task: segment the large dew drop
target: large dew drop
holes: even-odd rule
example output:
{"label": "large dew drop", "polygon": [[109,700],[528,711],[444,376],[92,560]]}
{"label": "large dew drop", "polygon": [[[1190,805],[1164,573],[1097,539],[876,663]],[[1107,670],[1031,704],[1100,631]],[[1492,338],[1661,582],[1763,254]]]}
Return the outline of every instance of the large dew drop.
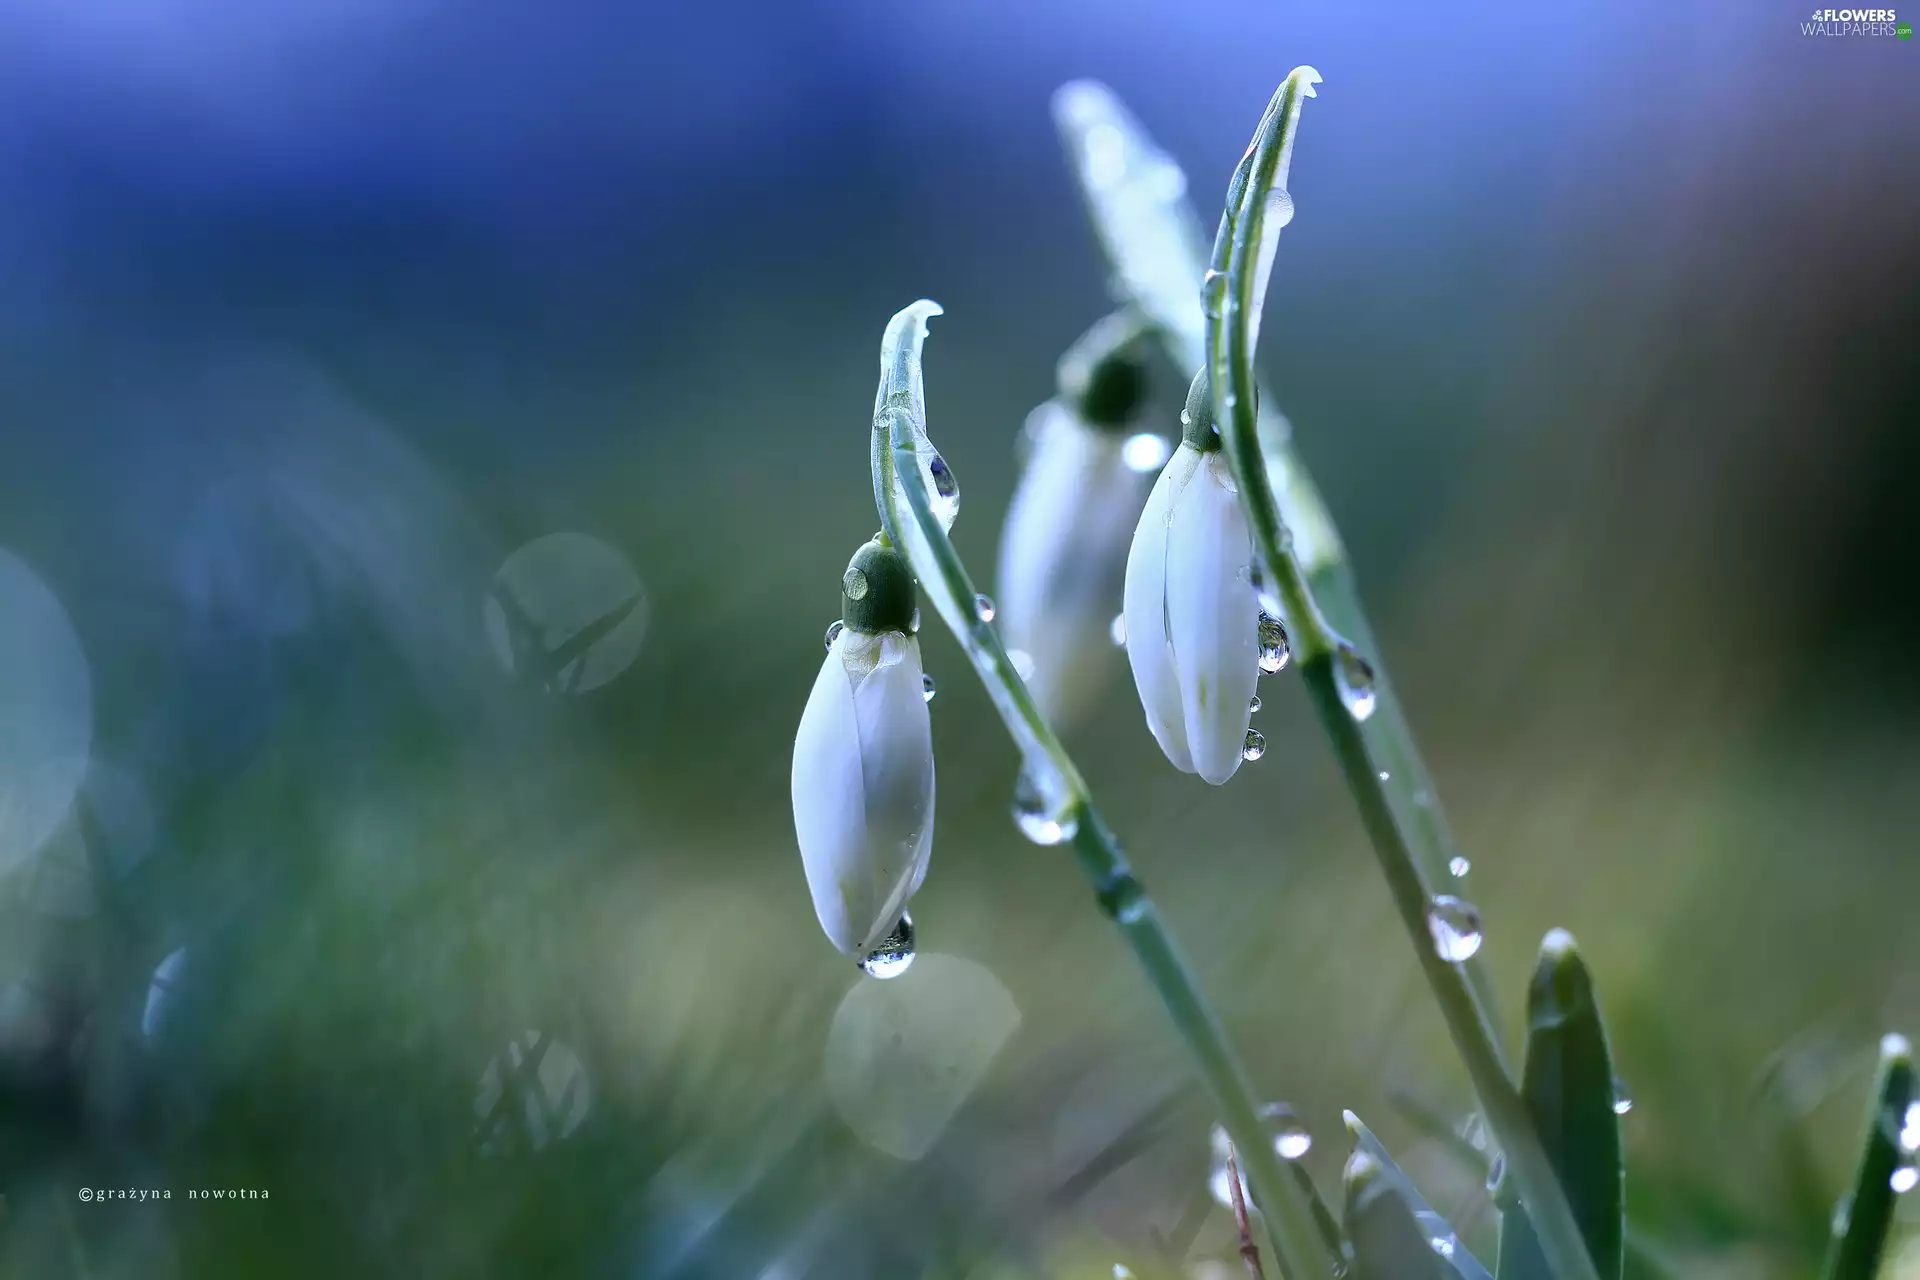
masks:
{"label": "large dew drop", "polygon": [[915,958],[915,931],[910,915],[903,913],[898,923],[880,944],[862,959],[861,968],[870,976],[882,980],[898,977],[910,968]]}
{"label": "large dew drop", "polygon": [[1017,780],[1013,796],[1012,812],[1016,825],[1025,837],[1040,846],[1054,846],[1070,840],[1077,832],[1077,817],[1070,806],[1065,808],[1050,805],[1029,772],[1023,769]]}
{"label": "large dew drop", "polygon": [[1290,657],[1289,641],[1283,626],[1279,619],[1263,611],[1259,617],[1258,662],[1261,671],[1267,674],[1279,673],[1287,664]]}
{"label": "large dew drop", "polygon": [[[1283,1161],[1296,1161],[1305,1157],[1314,1145],[1311,1132],[1285,1102],[1273,1102],[1262,1106],[1257,1113],[1271,1136],[1274,1151]],[[1220,1205],[1231,1208],[1232,1189],[1226,1159],[1233,1146],[1225,1128],[1217,1123],[1212,1127],[1210,1138],[1212,1157],[1209,1179],[1210,1192]],[[1244,1167],[1241,1171],[1243,1199],[1250,1211],[1256,1212],[1252,1196],[1246,1185]]]}
{"label": "large dew drop", "polygon": [[1452,963],[1464,963],[1477,953],[1483,943],[1483,926],[1479,911],[1472,904],[1452,895],[1441,895],[1434,898],[1428,913],[1427,922],[1436,952],[1443,959]]}
{"label": "large dew drop", "polygon": [[843,592],[847,599],[857,601],[863,599],[869,591],[869,584],[865,573],[857,567],[849,567],[843,577]]}
{"label": "large dew drop", "polygon": [[931,510],[944,528],[950,528],[957,517],[960,505],[960,491],[955,475],[936,451],[926,456],[923,464],[926,469]]}
{"label": "large dew drop", "polygon": [[1374,713],[1377,700],[1374,673],[1369,663],[1349,644],[1343,641],[1339,643],[1335,653],[1333,670],[1337,690],[1343,704],[1356,721],[1365,721]]}

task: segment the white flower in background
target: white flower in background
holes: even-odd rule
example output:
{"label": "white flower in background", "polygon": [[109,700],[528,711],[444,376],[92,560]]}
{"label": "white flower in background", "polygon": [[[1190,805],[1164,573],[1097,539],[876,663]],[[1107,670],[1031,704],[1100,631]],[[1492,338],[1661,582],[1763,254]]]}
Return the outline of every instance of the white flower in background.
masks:
{"label": "white flower in background", "polygon": [[1119,658],[1110,639],[1111,623],[1121,606],[1128,540],[1154,474],[1166,457],[1168,446],[1160,436],[1131,430],[1144,390],[1145,369],[1131,339],[1137,330],[1129,317],[1109,317],[1068,353],[1061,366],[1061,395],[1036,409],[1025,426],[1031,451],[1007,513],[1000,541],[996,596],[1001,634],[1007,649],[1025,653],[1033,665],[1027,682],[1042,711],[1055,726],[1067,725],[1086,712],[1115,675]]}
{"label": "white flower in background", "polygon": [[1186,436],[1162,472],[1142,512],[1127,561],[1123,596],[1127,651],[1149,727],[1172,764],[1217,786],[1227,781],[1242,763],[1259,669],[1259,608],[1252,582],[1252,542],[1230,468],[1214,431],[1203,374],[1189,394]]}
{"label": "white flower in background", "polygon": [[912,574],[900,552],[875,540],[857,551],[843,578],[843,618],[802,715],[793,751],[792,796],[796,834],[816,914],[831,943],[844,953],[864,960],[894,931],[925,874],[931,846],[935,789],[930,724],[919,643],[912,633],[915,593]]}

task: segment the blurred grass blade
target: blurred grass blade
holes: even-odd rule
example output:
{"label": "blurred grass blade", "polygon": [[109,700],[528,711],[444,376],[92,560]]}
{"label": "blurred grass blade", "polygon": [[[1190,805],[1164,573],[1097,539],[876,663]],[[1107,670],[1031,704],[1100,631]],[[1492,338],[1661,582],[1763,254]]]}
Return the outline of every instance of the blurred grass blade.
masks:
{"label": "blurred grass blade", "polygon": [[[1494,1280],[1484,1266],[1468,1252],[1447,1220],[1434,1210],[1368,1127],[1351,1111],[1345,1113],[1345,1121],[1354,1141],[1354,1159],[1349,1163],[1347,1177],[1346,1227],[1356,1255],[1355,1280],[1369,1280],[1373,1277],[1434,1276],[1449,1280]],[[1364,1158],[1378,1171],[1368,1175],[1369,1183],[1379,1188],[1377,1194],[1388,1195],[1401,1206],[1417,1230],[1419,1240],[1435,1270],[1379,1270],[1377,1260],[1371,1269],[1362,1262],[1361,1242],[1356,1230],[1356,1204],[1363,1199],[1355,1183],[1355,1164]],[[1400,1228],[1377,1221],[1367,1228],[1380,1234],[1372,1246],[1383,1251],[1396,1236]],[[1397,1250],[1375,1255],[1376,1259],[1401,1257]],[[1372,1210],[1385,1219],[1390,1213],[1383,1207]],[[1446,1251],[1434,1244],[1440,1240]]]}
{"label": "blurred grass blade", "polygon": [[1887,1035],[1881,1043],[1879,1072],[1870,1106],[1863,1147],[1854,1185],[1833,1216],[1834,1237],[1824,1272],[1825,1280],[1872,1280],[1878,1269],[1898,1194],[1913,1187],[1915,1147],[1920,1147],[1920,1115],[1911,1114],[1915,1103],[1915,1080],[1911,1044],[1901,1035]]}
{"label": "blurred grass blade", "polygon": [[1345,1227],[1354,1249],[1353,1280],[1444,1280],[1447,1274],[1442,1256],[1436,1252],[1396,1181],[1388,1176],[1378,1160],[1363,1150],[1354,1152],[1345,1169]]}
{"label": "blurred grass blade", "polygon": [[[1569,932],[1557,928],[1546,936],[1528,994],[1529,1031],[1521,1092],[1537,1132],[1565,1192],[1600,1276],[1615,1279],[1622,1274],[1624,1227],[1624,1169],[1614,1070],[1590,975]],[[1551,1280],[1551,1272],[1525,1212],[1516,1206],[1503,1215],[1498,1272],[1502,1280]]]}
{"label": "blurred grass blade", "polygon": [[1198,288],[1209,250],[1200,222],[1186,197],[1187,179],[1175,161],[1157,146],[1116,95],[1103,84],[1085,79],[1063,85],[1053,97],[1053,114],[1091,221],[1113,273],[1112,288],[1117,302],[1135,304],[1160,330],[1182,370],[1189,375],[1205,361],[1205,329]]}

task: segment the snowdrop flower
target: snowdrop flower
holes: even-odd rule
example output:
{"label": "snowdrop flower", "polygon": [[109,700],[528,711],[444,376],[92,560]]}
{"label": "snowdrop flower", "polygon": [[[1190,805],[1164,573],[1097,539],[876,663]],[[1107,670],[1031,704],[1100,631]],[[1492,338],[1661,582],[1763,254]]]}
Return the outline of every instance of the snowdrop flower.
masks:
{"label": "snowdrop flower", "polygon": [[1230,778],[1242,761],[1258,674],[1259,608],[1252,582],[1252,543],[1231,470],[1214,427],[1204,370],[1189,391],[1183,440],[1161,474],[1140,517],[1128,557],[1123,590],[1128,657],[1150,729],[1171,763],[1218,786]]}
{"label": "snowdrop flower", "polygon": [[875,537],[856,552],[843,577],[843,619],[804,710],[795,741],[791,786],[796,835],[817,917],[833,946],[863,960],[900,924],[908,900],[924,878],[930,852],[934,811],[934,764],[920,650],[913,629],[916,587],[904,555]]}
{"label": "snowdrop flower", "polygon": [[1068,352],[1060,366],[1060,394],[1034,411],[1025,428],[1032,449],[1007,513],[1000,542],[996,592],[1001,634],[1007,649],[1024,652],[1033,663],[1028,685],[1045,716],[1056,725],[1065,725],[1084,713],[1113,676],[1119,658],[1109,638],[1113,619],[1120,610],[1128,540],[1154,474],[1167,455],[1167,445],[1159,436],[1130,430],[1144,395],[1145,369],[1137,344],[1138,322],[1123,314],[1106,318]]}

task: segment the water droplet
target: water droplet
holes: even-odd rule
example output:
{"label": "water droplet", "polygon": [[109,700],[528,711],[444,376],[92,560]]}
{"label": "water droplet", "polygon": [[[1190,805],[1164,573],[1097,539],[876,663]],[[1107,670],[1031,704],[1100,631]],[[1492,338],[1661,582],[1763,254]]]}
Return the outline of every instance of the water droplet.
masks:
{"label": "water droplet", "polygon": [[1910,1162],[1896,1168],[1892,1173],[1889,1180],[1890,1187],[1894,1193],[1903,1195],[1913,1190],[1920,1182],[1920,1168]]}
{"label": "water droplet", "polygon": [[1337,689],[1343,703],[1356,721],[1365,721],[1373,714],[1377,702],[1373,670],[1369,663],[1349,644],[1343,641],[1338,645],[1334,660],[1334,673]]}
{"label": "water droplet", "polygon": [[994,603],[986,594],[976,594],[974,601],[974,611],[981,622],[992,622],[995,616],[996,610]]}
{"label": "water droplet", "polygon": [[1259,695],[1256,693],[1249,698],[1249,713],[1258,713],[1262,708],[1262,701]]}
{"label": "water droplet", "polygon": [[1469,960],[1480,948],[1483,941],[1482,922],[1478,909],[1460,898],[1448,895],[1434,897],[1428,916],[1428,926],[1437,953],[1448,962],[1459,963]]}
{"label": "water droplet", "polygon": [[1135,1273],[1129,1268],[1123,1264],[1115,1263],[1112,1268],[1112,1274],[1113,1280],[1135,1280]]}
{"label": "water droplet", "polygon": [[1257,730],[1249,729],[1246,733],[1241,754],[1244,761],[1250,762],[1259,760],[1264,754],[1266,747],[1266,740],[1263,734]]}
{"label": "water droplet", "polygon": [[1378,780],[1382,782],[1390,781],[1391,775],[1389,771],[1382,770],[1377,773]]}
{"label": "water droplet", "polygon": [[1070,805],[1064,808],[1050,805],[1029,771],[1023,769],[1017,779],[1013,798],[1012,813],[1019,830],[1033,843],[1044,846],[1058,845],[1071,839],[1077,833],[1077,817]]}
{"label": "water droplet", "polygon": [[1261,671],[1267,674],[1276,674],[1285,667],[1290,657],[1289,641],[1283,626],[1277,617],[1263,611],[1259,619],[1259,651],[1258,664]]}
{"label": "water droplet", "polygon": [[1452,1258],[1455,1251],[1455,1242],[1452,1236],[1435,1236],[1430,1239],[1430,1244],[1435,1253],[1445,1258]]}
{"label": "water droplet", "polygon": [[1632,1110],[1634,1101],[1624,1080],[1616,1076],[1613,1081],[1613,1091],[1614,1095],[1613,1110],[1615,1114],[1623,1116]]}
{"label": "water droplet", "polygon": [[1136,473],[1158,472],[1165,464],[1171,453],[1171,446],[1165,438],[1155,433],[1143,432],[1131,436],[1122,444],[1121,455],[1124,465]]}
{"label": "water droplet", "polygon": [[1505,1158],[1503,1153],[1496,1152],[1493,1156],[1489,1165],[1486,1180],[1486,1188],[1489,1196],[1497,1196],[1500,1191],[1505,1171]]}
{"label": "water droplet", "polygon": [[[1284,1161],[1300,1160],[1313,1148],[1312,1134],[1287,1103],[1271,1102],[1260,1107],[1257,1115],[1271,1134],[1275,1153]],[[1224,1206],[1231,1207],[1231,1190],[1226,1163],[1227,1154],[1234,1148],[1224,1126],[1217,1123],[1212,1126],[1210,1137],[1212,1154],[1209,1184],[1213,1197]],[[1242,1169],[1242,1191],[1249,1210],[1257,1213]]]}
{"label": "water droplet", "polygon": [[1225,272],[1210,269],[1204,275],[1201,288],[1201,297],[1203,310],[1209,317],[1219,317],[1224,307],[1228,284],[1228,278]]}
{"label": "water droplet", "polygon": [[1127,638],[1126,620],[1124,613],[1114,615],[1109,626],[1109,637],[1115,647],[1125,648]]}
{"label": "water droplet", "polygon": [[1275,188],[1269,193],[1263,217],[1262,228],[1263,235],[1270,234],[1287,226],[1293,219],[1295,211],[1294,203],[1288,191],[1283,188]]}
{"label": "water droplet", "polygon": [[1853,1204],[1853,1193],[1850,1191],[1843,1194],[1836,1203],[1830,1222],[1831,1231],[1834,1237],[1844,1236],[1850,1227]]}
{"label": "water droplet", "polygon": [[1454,878],[1463,878],[1471,871],[1471,863],[1465,856],[1455,855],[1449,862],[1449,871]]}
{"label": "water droplet", "polygon": [[1909,1105],[1904,1114],[1903,1123],[1899,1138],[1900,1145],[1909,1153],[1920,1153],[1920,1101]]}
{"label": "water droplet", "polygon": [[869,586],[867,578],[861,569],[849,566],[843,577],[843,592],[848,599],[856,601],[863,599],[868,594]]}
{"label": "water droplet", "polygon": [[923,680],[922,684],[924,701],[931,702],[937,694],[936,685],[932,675],[923,673]]}
{"label": "water droplet", "polygon": [[957,516],[960,505],[960,492],[956,477],[938,452],[930,452],[926,464],[928,475],[930,495],[929,507],[944,527],[950,528]]}
{"label": "water droplet", "polygon": [[917,634],[920,629],[921,623],[921,613],[920,609],[916,604],[910,622],[910,633]]}
{"label": "water droplet", "polygon": [[861,962],[861,968],[871,976],[880,979],[891,979],[905,972],[915,960],[915,931],[910,915],[903,913],[897,925]]}
{"label": "water droplet", "polygon": [[825,635],[825,644],[827,649],[831,650],[835,641],[843,630],[845,625],[843,620],[836,620],[828,626]]}
{"label": "water droplet", "polygon": [[1032,680],[1035,670],[1035,664],[1031,655],[1023,649],[1008,649],[1007,656],[1010,664],[1023,682]]}

